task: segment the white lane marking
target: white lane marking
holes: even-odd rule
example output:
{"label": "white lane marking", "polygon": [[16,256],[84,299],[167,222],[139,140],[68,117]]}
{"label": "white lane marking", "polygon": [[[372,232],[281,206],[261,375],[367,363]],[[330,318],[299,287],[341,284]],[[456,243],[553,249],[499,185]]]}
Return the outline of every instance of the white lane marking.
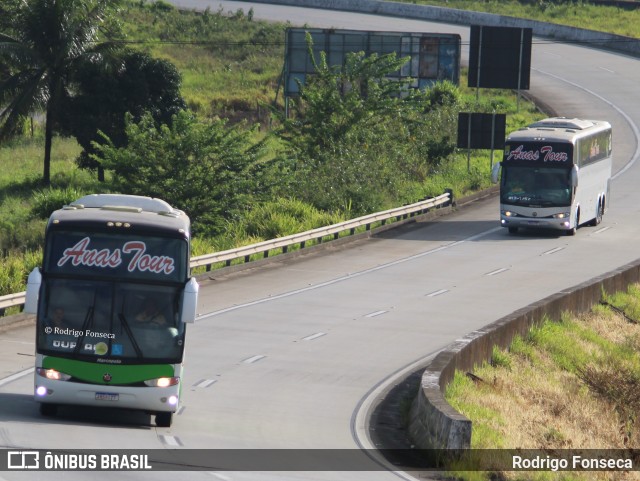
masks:
{"label": "white lane marking", "polygon": [[443,294],[450,291],[447,289],[441,289],[426,295],[426,297],[435,297]]}
{"label": "white lane marking", "polygon": [[258,355],[251,357],[244,360],[242,362],[247,364],[251,364],[261,360],[265,358],[267,356],[263,355]]}
{"label": "white lane marking", "polygon": [[200,321],[232,311],[292,296],[312,290],[324,287],[390,267],[394,266],[440,252],[460,245],[467,242],[474,241],[490,234],[503,230],[503,227],[496,227],[485,231],[462,240],[453,242],[418,254],[384,264],[365,270],[350,274],[315,285],[306,287],[277,295],[242,304],[236,305],[200,316],[196,321]]}
{"label": "white lane marking", "polygon": [[599,229],[593,232],[592,235],[596,235],[606,231],[612,228],[610,227],[612,226],[608,226]]}
{"label": "white lane marking", "polygon": [[223,481],[232,481],[233,478],[219,473],[216,473],[210,472],[211,475]]}
{"label": "white lane marking", "polygon": [[560,251],[565,249],[565,247],[559,247],[552,249],[548,251],[542,253],[544,254],[541,255],[549,255]]}
{"label": "white lane marking", "polygon": [[169,435],[160,435],[161,441],[165,444],[171,446],[182,446],[182,444],[177,437]]}
{"label": "white lane marking", "polygon": [[604,67],[598,66],[598,68],[607,72],[611,73],[615,73],[615,71],[609,69]]}
{"label": "white lane marking", "polygon": [[368,314],[363,317],[370,318],[371,318],[379,316],[384,314],[388,312],[387,310],[379,310],[381,311],[376,311]]}
{"label": "white lane marking", "polygon": [[504,272],[509,270],[509,268],[501,268],[496,270],[485,274],[485,276],[493,276]]}
{"label": "white lane marking", "polygon": [[307,341],[315,340],[316,339],[326,335],[327,334],[323,332],[319,332],[314,334],[303,338],[302,340]]}
{"label": "white lane marking", "polygon": [[25,341],[15,340],[7,338],[0,338],[0,342],[13,343],[17,344],[21,344],[33,346],[36,344],[32,341]]}
{"label": "white lane marking", "polygon": [[199,388],[206,388],[212,385],[218,381],[214,379],[205,379],[198,382],[198,383],[194,385],[194,387]]}
{"label": "white lane marking", "polygon": [[27,369],[9,376],[0,380],[0,386],[3,386],[23,377],[30,374],[34,372],[35,369],[36,368],[32,367]]}

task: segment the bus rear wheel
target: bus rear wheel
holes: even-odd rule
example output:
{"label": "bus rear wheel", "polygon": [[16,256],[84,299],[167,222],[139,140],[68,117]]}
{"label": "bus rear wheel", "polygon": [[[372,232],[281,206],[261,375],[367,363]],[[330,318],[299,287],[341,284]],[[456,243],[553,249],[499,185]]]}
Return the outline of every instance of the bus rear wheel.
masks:
{"label": "bus rear wheel", "polygon": [[596,226],[600,224],[602,220],[604,209],[604,205],[600,202],[599,201],[597,208],[595,217],[590,223],[591,226]]}
{"label": "bus rear wheel", "polygon": [[161,427],[170,427],[172,423],[172,417],[173,413],[169,412],[161,412],[156,414],[155,423],[156,421],[156,426]]}

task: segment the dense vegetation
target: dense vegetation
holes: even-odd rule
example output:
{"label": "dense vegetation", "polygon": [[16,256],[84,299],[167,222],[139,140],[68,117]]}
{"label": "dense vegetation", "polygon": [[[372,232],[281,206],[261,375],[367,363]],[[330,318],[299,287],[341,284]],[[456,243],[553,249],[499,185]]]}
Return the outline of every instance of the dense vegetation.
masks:
{"label": "dense vegetation", "polygon": [[[540,116],[528,102],[517,111],[514,94],[504,91],[483,92],[478,106],[474,92],[444,82],[425,92],[396,95],[404,86],[386,82],[383,76],[406,60],[388,56],[351,56],[344,72],[320,62],[315,82],[309,84],[294,105],[292,118],[284,119],[276,97],[283,56],[283,26],[254,21],[251,12],[180,12],[165,3],[124,2],[118,18],[122,22],[109,30],[127,38],[127,48],[144,55],[138,58],[128,52],[130,71],[148,83],[155,68],[170,73],[169,63],[181,74],[180,95],[187,107],[167,122],[165,113],[180,104],[179,98],[165,110],[156,109],[145,115],[137,106],[121,123],[109,121],[92,143],[65,136],[73,131],[61,121],[54,124],[59,134],[52,139],[50,187],[41,179],[44,132],[39,116],[25,117],[20,132],[0,145],[0,295],[23,290],[26,273],[39,262],[45,219],[52,210],[90,192],[122,192],[159,196],[184,209],[193,217],[195,230],[194,253],[199,254],[287,234],[436,195],[451,187],[457,197],[489,185],[489,152],[474,152],[468,166],[466,154],[454,148],[457,112],[465,110],[507,113],[509,131]],[[78,105],[88,105],[95,92],[87,87],[101,71],[84,70],[75,76]],[[95,171],[78,167],[104,167],[104,182],[98,182]],[[166,91],[172,92],[177,80],[167,73]],[[341,94],[340,85],[368,86]],[[127,90],[126,76],[113,89]],[[167,96],[151,95],[154,107]],[[101,108],[116,101],[101,97]],[[4,65],[0,75],[6,75],[10,66]]]}

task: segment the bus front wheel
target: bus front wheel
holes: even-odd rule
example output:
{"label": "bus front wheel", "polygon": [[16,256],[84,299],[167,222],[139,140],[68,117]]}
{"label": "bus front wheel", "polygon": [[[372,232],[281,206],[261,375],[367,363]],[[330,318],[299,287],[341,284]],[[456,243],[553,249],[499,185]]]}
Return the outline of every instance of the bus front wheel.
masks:
{"label": "bus front wheel", "polygon": [[174,413],[168,412],[161,412],[156,414],[156,419],[155,417],[156,425],[159,427],[170,427],[172,423],[172,414]]}
{"label": "bus front wheel", "polygon": [[40,406],[40,413],[44,416],[46,416],[51,417],[56,415],[57,413],[57,406],[56,404],[48,403],[41,403]]}
{"label": "bus front wheel", "polygon": [[575,223],[573,227],[566,231],[566,235],[569,236],[573,236],[575,235],[580,222],[580,212],[579,208],[576,212],[575,221]]}

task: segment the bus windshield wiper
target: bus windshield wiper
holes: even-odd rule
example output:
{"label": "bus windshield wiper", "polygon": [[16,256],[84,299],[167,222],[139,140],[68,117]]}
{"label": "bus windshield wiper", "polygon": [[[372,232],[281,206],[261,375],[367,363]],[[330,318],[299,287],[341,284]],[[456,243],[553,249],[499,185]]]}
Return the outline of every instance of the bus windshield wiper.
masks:
{"label": "bus windshield wiper", "polygon": [[128,322],[125,317],[121,311],[118,315],[122,325],[131,341],[133,347],[135,351],[138,358],[142,358],[143,354],[131,330]]}
{"label": "bus windshield wiper", "polygon": [[136,339],[131,330],[129,323],[124,315],[125,295],[122,303],[120,312],[118,313],[118,317],[121,323],[129,338],[138,358],[143,358],[143,354],[141,349],[138,344]]}
{"label": "bus windshield wiper", "polygon": [[81,334],[76,342],[76,345],[73,352],[74,356],[78,354],[83,343],[86,333],[89,328],[93,328],[93,323],[95,308],[96,296],[97,292],[94,290],[93,302],[88,308],[82,325]]}

